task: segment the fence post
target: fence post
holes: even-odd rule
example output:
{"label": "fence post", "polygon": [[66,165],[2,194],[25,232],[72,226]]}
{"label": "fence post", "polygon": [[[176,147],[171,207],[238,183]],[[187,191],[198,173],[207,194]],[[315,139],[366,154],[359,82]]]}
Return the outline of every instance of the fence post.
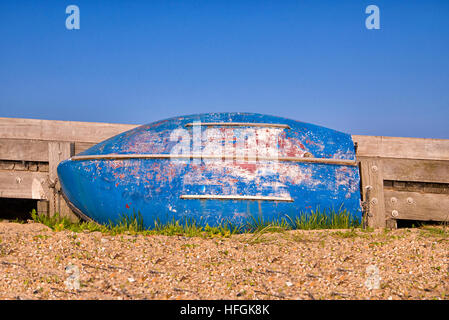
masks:
{"label": "fence post", "polygon": [[360,162],[360,167],[362,187],[362,199],[365,203],[367,210],[367,223],[369,227],[378,228],[383,228],[386,226],[385,209],[384,195],[382,171],[382,164],[381,160],[375,159],[362,159]]}
{"label": "fence post", "polygon": [[49,200],[49,210],[51,216],[58,212],[61,217],[65,217],[69,219],[74,222],[78,221],[77,217],[70,209],[67,205],[61,194],[61,188],[57,174],[57,167],[60,162],[69,158],[74,155],[74,149],[75,144],[70,142],[48,142],[49,160],[49,178],[50,186],[51,190]]}
{"label": "fence post", "polygon": [[37,213],[39,216],[42,215],[48,215],[49,211],[49,201],[43,200],[38,200],[37,203]]}

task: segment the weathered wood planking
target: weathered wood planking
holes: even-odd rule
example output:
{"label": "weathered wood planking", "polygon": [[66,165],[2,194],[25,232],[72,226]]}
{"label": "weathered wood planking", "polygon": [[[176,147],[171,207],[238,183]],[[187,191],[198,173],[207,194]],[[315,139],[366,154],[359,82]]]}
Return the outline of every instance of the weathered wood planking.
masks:
{"label": "weathered wood planking", "polygon": [[443,183],[416,182],[400,181],[384,180],[384,189],[399,191],[406,191],[428,193],[449,194],[449,184]]}
{"label": "weathered wood planking", "polygon": [[362,187],[362,199],[366,202],[368,215],[368,226],[373,227],[385,227],[385,218],[384,197],[383,188],[382,165],[381,159],[365,159],[360,162],[360,167]]}
{"label": "weathered wood planking", "polygon": [[37,201],[37,211],[38,215],[47,215],[49,211],[49,202],[45,200],[41,200]]}
{"label": "weathered wood planking", "polygon": [[387,216],[394,217],[394,219],[417,220],[428,221],[449,221],[449,194],[436,194],[428,193],[426,194],[418,192],[406,192],[390,190],[384,190],[385,198],[385,207]]}
{"label": "weathered wood planking", "polygon": [[426,160],[404,159],[382,159],[383,167],[383,180],[404,181],[427,182],[432,183],[449,183],[449,161]]}
{"label": "weathered wood planking", "polygon": [[[371,162],[377,159],[380,172],[377,182],[381,181],[383,186],[373,189],[372,197],[379,197],[379,189],[384,199],[384,211],[371,207],[374,217],[373,222],[368,221],[370,226],[377,227],[396,227],[396,219],[425,220],[443,221],[445,207],[436,204],[432,204],[432,200],[443,200],[443,205],[447,204],[444,199],[449,195],[439,194],[419,194],[419,204],[413,208],[409,206],[406,215],[401,208],[402,213],[397,216],[395,214],[400,210],[392,209],[390,201],[390,194],[399,191],[388,190],[383,187],[384,180],[404,183],[409,182],[444,183],[449,183],[449,140],[435,139],[408,138],[352,135],[353,139],[357,146],[357,157],[361,164],[362,193],[366,194],[366,187],[371,183],[375,183],[374,178],[368,169]],[[429,215],[425,212],[430,207]],[[423,192],[428,191],[424,186]]]}
{"label": "weathered wood planking", "polygon": [[[91,147],[95,145],[97,143],[92,143],[86,142],[88,143],[80,142],[76,142],[75,145],[75,154],[77,154],[86,150]],[[100,142],[102,141],[97,141]]]}
{"label": "weathered wood planking", "polygon": [[[0,139],[26,139],[52,141],[64,141],[86,143],[91,143],[95,144],[122,132],[133,129],[139,125],[127,124],[104,123],[69,121],[47,120],[12,118],[0,118]],[[406,138],[375,136],[353,135],[353,140],[358,143],[358,155],[362,157],[382,157],[420,159],[449,160],[449,140],[443,139]]]}
{"label": "weathered wood planking", "polygon": [[73,155],[75,150],[74,143],[66,142],[48,142],[48,146],[49,168],[49,178],[51,183],[55,183],[58,177],[57,174],[57,167],[60,162],[69,158]]}
{"label": "weathered wood planking", "polygon": [[[66,141],[80,143],[80,150],[84,150],[92,145],[125,131],[130,130],[138,126],[131,124],[100,123],[92,122],[63,121],[53,120],[23,119],[17,118],[0,118],[0,139],[42,140],[47,141]],[[382,157],[420,159],[449,160],[449,140],[437,139],[406,138],[374,136],[352,135],[353,139],[358,145],[357,155],[361,157]]]}
{"label": "weathered wood planking", "polygon": [[357,153],[357,157],[372,157],[391,158],[435,160],[449,160],[449,139],[435,139],[413,138],[392,137],[374,136],[353,135],[353,140],[358,144]]}
{"label": "weathered wood planking", "polygon": [[14,160],[27,161],[48,162],[48,142],[40,140],[14,139],[0,139],[0,160]]}
{"label": "weathered wood planking", "polygon": [[60,162],[69,158],[74,155],[75,147],[75,143],[65,142],[48,142],[49,171],[49,181],[53,190],[53,192],[49,200],[49,208],[51,214],[58,213],[62,216],[71,219],[73,222],[78,220],[76,216],[70,209],[60,193],[60,189],[61,189],[59,181],[58,181],[57,168]]}
{"label": "weathered wood planking", "polygon": [[[0,160],[30,161],[39,162],[49,162],[48,153],[48,145],[49,141],[43,140],[12,139],[0,139]],[[75,142],[75,155],[95,145],[98,142]]]}
{"label": "weathered wood planking", "polygon": [[84,142],[97,143],[101,141],[125,131],[132,129],[139,125],[102,123],[88,122],[66,121],[46,120],[11,118],[0,118],[0,139],[27,139],[53,141]]}
{"label": "weathered wood planking", "polygon": [[0,171],[0,198],[13,198],[30,199],[47,200],[49,195],[48,182],[47,184],[48,173],[44,172],[20,171]]}

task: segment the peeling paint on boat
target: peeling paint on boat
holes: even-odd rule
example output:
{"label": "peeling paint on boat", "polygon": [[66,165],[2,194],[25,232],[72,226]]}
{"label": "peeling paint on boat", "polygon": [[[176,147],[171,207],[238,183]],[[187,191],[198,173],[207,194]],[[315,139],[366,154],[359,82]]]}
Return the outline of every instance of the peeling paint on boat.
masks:
{"label": "peeling paint on boat", "polygon": [[[314,125],[283,118],[258,114],[240,113],[212,113],[173,118],[141,126],[106,140],[85,151],[79,155],[111,155],[154,154],[169,155],[181,153],[210,155],[216,158],[196,159],[175,158],[145,159],[140,158],[110,159],[66,160],[59,165],[58,170],[63,192],[73,205],[84,214],[101,223],[118,220],[120,215],[141,212],[146,227],[152,227],[157,218],[161,223],[173,219],[194,218],[204,224],[215,225],[225,221],[240,223],[252,215],[261,215],[267,220],[287,216],[293,218],[318,207],[323,209],[345,207],[356,217],[361,217],[358,167],[354,166],[324,163],[312,163],[276,160],[283,157],[355,160],[354,146],[350,135]],[[292,198],[293,202],[251,200],[181,199],[182,195],[203,195],[232,196]],[[185,125],[198,122],[207,123],[250,123],[285,124],[291,128],[251,126],[211,126]]]}

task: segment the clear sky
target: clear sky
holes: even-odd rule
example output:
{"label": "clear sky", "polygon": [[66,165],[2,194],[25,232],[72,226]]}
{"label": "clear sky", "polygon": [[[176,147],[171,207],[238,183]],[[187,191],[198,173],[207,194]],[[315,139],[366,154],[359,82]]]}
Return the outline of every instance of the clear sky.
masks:
{"label": "clear sky", "polygon": [[[281,116],[324,126],[353,134],[439,138],[449,139],[449,1],[379,0],[366,1],[348,0],[247,1],[243,0],[209,1],[117,1],[72,0],[46,1],[0,0],[0,117],[9,117],[127,123],[147,123],[182,114],[235,111],[255,112]],[[368,30],[365,26],[365,8],[372,3],[380,8],[380,30]],[[76,4],[80,10],[80,30],[66,30],[66,6]]]}

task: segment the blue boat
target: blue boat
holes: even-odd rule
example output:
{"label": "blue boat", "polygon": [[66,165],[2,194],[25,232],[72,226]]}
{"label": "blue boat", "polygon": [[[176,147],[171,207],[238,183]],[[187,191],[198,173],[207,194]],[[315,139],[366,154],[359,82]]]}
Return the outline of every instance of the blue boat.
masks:
{"label": "blue boat", "polygon": [[292,219],[316,209],[346,208],[356,220],[361,218],[360,181],[353,142],[350,135],[320,126],[274,116],[249,113],[210,113],[177,117],[144,125],[110,138],[59,164],[58,174],[64,196],[74,211],[83,217],[103,224],[119,221],[122,217],[140,213],[146,228],[155,227],[155,222],[162,223],[192,219],[202,225],[216,226],[226,221],[240,226],[253,217],[267,221],[288,217]]}

